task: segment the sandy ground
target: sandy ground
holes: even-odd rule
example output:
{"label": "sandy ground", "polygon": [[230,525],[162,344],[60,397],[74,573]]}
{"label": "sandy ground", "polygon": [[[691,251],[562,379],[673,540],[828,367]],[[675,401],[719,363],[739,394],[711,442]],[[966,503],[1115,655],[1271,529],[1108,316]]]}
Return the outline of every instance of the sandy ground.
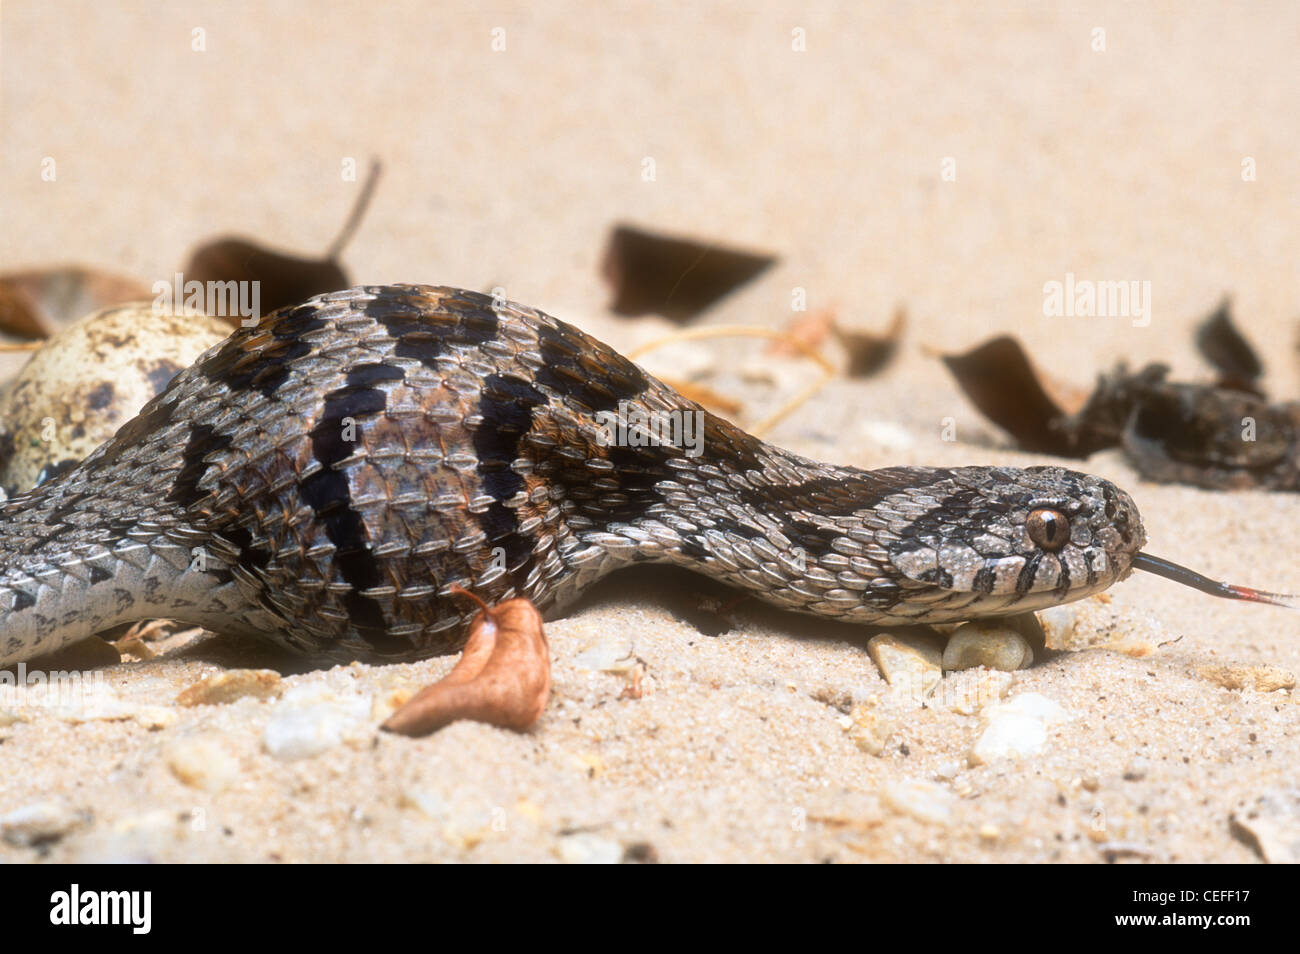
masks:
{"label": "sandy ground", "polygon": [[[379,196],[344,259],[357,282],[416,281],[492,289],[564,317],[623,349],[657,335],[662,321],[614,319],[596,271],[607,227],[620,220],[776,253],[779,266],[711,311],[703,321],[778,326],[789,318],[792,288],[860,328],[880,327],[900,302],[911,317],[901,357],[877,378],[833,384],[771,436],[800,453],[857,465],[1051,463],[1016,451],[965,402],[923,344],[959,351],[997,332],[1018,334],[1044,366],[1083,385],[1116,361],[1168,360],[1181,378],[1203,378],[1189,330],[1226,292],[1265,358],[1273,395],[1300,395],[1295,343],[1300,307],[1296,103],[1294,5],[1029,6],[765,4],[699,6],[647,3],[597,10],[574,4],[298,5],[5,2],[0,13],[0,263],[6,268],[78,261],[153,280],[171,277],[195,242],[214,233],[241,232],[286,249],[323,250],[357,190],[339,176],[344,157],[386,162]],[[1230,816],[1293,786],[1300,761],[1300,707],[1293,691],[1225,690],[1196,669],[1225,662],[1300,671],[1300,618],[1285,610],[1218,601],[1152,577],[1129,580],[1082,608],[1075,646],[1013,676],[1006,695],[1041,694],[1065,711],[1036,755],[970,766],[982,719],[968,708],[891,697],[865,649],[870,632],[742,605],[735,630],[708,637],[669,610],[683,584],[644,573],[608,579],[576,613],[547,627],[555,658],[555,696],[537,726],[525,735],[464,723],[417,742],[374,731],[390,694],[435,678],[454,662],[305,671],[250,646],[219,641],[101,670],[123,720],[72,721],[66,712],[30,706],[0,723],[0,813],[47,811],[60,835],[35,848],[0,842],[0,860],[372,860],[963,861],[1256,861],[1259,855],[1233,834]],[[1085,466],[1131,490],[1144,515],[1152,550],[1217,577],[1282,591],[1300,588],[1294,557],[1300,497],[1259,492],[1219,493],[1141,482],[1119,454],[1099,454]],[[1043,285],[1070,272],[1080,278],[1151,281],[1153,320],[1043,317]],[[780,388],[740,380],[761,347],[726,342],[679,347],[651,369],[725,369],[704,382],[742,395],[752,422],[805,379],[778,367]],[[277,668],[288,691],[280,701],[177,708],[176,693],[207,675],[231,668]],[[879,755],[855,744],[854,720],[874,706],[888,727]],[[621,698],[625,675],[601,670],[630,655],[647,667],[642,698]],[[292,760],[269,752],[267,738],[301,730],[316,754]],[[986,685],[968,673],[948,677],[948,688]],[[959,440],[941,440],[943,419],[954,419]],[[57,180],[41,180],[44,157],[56,160]],[[940,178],[944,157],[955,159],[956,181]]]}

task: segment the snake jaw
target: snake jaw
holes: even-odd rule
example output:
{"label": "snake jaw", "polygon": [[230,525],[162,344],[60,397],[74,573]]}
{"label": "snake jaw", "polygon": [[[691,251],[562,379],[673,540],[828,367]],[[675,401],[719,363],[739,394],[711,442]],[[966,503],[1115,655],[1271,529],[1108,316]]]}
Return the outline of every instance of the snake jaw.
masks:
{"label": "snake jaw", "polygon": [[1213,580],[1185,567],[1143,552],[1138,552],[1133,556],[1131,568],[1140,569],[1218,597],[1294,608],[1295,595],[1279,594]]}

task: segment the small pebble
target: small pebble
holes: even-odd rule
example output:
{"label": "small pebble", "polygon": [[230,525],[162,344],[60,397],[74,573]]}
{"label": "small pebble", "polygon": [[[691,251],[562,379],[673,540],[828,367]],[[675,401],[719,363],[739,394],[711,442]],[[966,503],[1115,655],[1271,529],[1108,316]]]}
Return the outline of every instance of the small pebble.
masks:
{"label": "small pebble", "polygon": [[278,673],[268,670],[237,669],[211,675],[185,689],[177,696],[176,703],[183,707],[226,704],[247,696],[262,699],[278,698],[283,692],[282,679]]}
{"label": "small pebble", "polygon": [[586,642],[572,658],[574,665],[591,670],[609,672],[624,672],[636,665],[636,659],[633,640],[627,632],[616,628],[610,628]]}
{"label": "small pebble", "polygon": [[635,842],[626,846],[623,853],[622,862],[626,864],[655,864],[659,863],[658,851],[652,843],[646,842]]}
{"label": "small pebble", "polygon": [[1150,761],[1141,756],[1135,756],[1127,765],[1122,773],[1122,778],[1126,781],[1139,781],[1145,778],[1150,768]]}
{"label": "small pebble", "polygon": [[304,685],[289,690],[275,707],[263,733],[263,745],[267,752],[280,759],[291,760],[315,756],[341,743],[347,735],[368,723],[371,707],[370,697],[360,695],[337,695],[324,685]]}
{"label": "small pebble", "polygon": [[31,713],[27,707],[0,707],[0,728],[4,728],[17,723],[31,721]]}
{"label": "small pebble", "polygon": [[190,738],[176,741],[167,751],[166,759],[168,767],[178,780],[191,787],[211,793],[219,792],[225,789],[239,776],[239,763],[227,750],[220,740],[212,738]]}
{"label": "small pebble", "polygon": [[867,420],[860,425],[859,430],[865,440],[882,449],[894,451],[907,450],[917,445],[917,439],[913,431],[893,421],[881,421]]}
{"label": "small pebble", "polygon": [[615,841],[590,833],[583,832],[560,837],[555,852],[562,862],[570,864],[618,864],[623,860],[624,852],[622,845]]}
{"label": "small pebble", "polygon": [[883,801],[888,807],[924,822],[934,824],[947,824],[950,820],[955,798],[949,790],[938,784],[920,779],[906,779],[884,783],[880,793]]}
{"label": "small pebble", "polygon": [[1016,627],[1001,619],[970,621],[958,627],[949,640],[942,654],[942,668],[946,671],[955,671],[981,667],[1008,672],[1026,668],[1032,664],[1034,656],[1030,643]]}
{"label": "small pebble", "polygon": [[166,728],[177,722],[177,715],[170,707],[127,702],[117,697],[104,687],[94,687],[81,703],[50,706],[47,711],[51,717],[68,724],[76,725],[99,721],[111,722],[132,720],[151,730]]}
{"label": "small pebble", "polygon": [[1300,789],[1292,788],[1266,791],[1231,815],[1230,826],[1234,835],[1254,849],[1263,860],[1271,864],[1300,864]]}
{"label": "small pebble", "polygon": [[924,699],[942,679],[942,653],[939,638],[931,633],[880,633],[868,641],[868,652],[890,686]]}
{"label": "small pebble", "polygon": [[152,810],[141,815],[114,819],[109,823],[95,826],[74,844],[73,861],[80,864],[149,864],[161,862],[169,852],[185,851],[183,844],[189,837],[208,838],[209,820],[206,813],[196,810],[178,811],[174,808]]}
{"label": "small pebble", "polygon": [[87,821],[87,813],[72,810],[61,802],[48,801],[32,803],[0,816],[0,838],[13,847],[29,847],[55,841]]}
{"label": "small pebble", "polygon": [[1021,693],[1010,700],[990,707],[981,715],[984,727],[968,755],[968,762],[973,766],[987,764],[999,758],[1019,758],[1036,754],[1046,745],[1048,726],[1067,720],[1068,714],[1057,704],[1039,693]]}
{"label": "small pebble", "polygon": [[402,807],[415,809],[428,818],[437,821],[444,821],[448,814],[448,809],[445,799],[437,793],[422,788],[409,788],[402,792],[400,803]]}
{"label": "small pebble", "polygon": [[1037,612],[1037,618],[1043,632],[1045,646],[1054,650],[1062,650],[1068,648],[1079,619],[1079,609],[1073,604],[1062,604]]}
{"label": "small pebble", "polygon": [[1281,689],[1290,689],[1296,686],[1296,678],[1294,674],[1282,668],[1270,665],[1251,666],[1247,665],[1204,665],[1196,667],[1196,674],[1213,683],[1231,690],[1249,689],[1260,692],[1269,692]]}
{"label": "small pebble", "polygon": [[880,756],[884,750],[895,723],[873,701],[860,703],[853,705],[848,716],[849,724],[847,728],[851,739],[859,749],[872,755]]}

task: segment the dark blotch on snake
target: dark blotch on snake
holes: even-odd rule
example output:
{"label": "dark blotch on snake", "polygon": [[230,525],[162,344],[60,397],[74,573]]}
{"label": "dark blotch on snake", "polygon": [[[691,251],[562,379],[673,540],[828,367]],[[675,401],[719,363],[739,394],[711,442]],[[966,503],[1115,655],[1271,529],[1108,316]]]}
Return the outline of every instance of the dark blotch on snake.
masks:
{"label": "dark blotch on snake", "polygon": [[167,499],[189,509],[206,495],[198,490],[198,485],[209,465],[203,460],[208,454],[229,448],[231,443],[230,435],[217,432],[211,424],[199,424],[192,429],[182,455],[182,465]]}
{"label": "dark blotch on snake", "polygon": [[996,568],[992,565],[986,564],[977,571],[970,586],[973,591],[985,594],[991,594],[996,584]]}
{"label": "dark blotch on snake", "polygon": [[526,563],[532,552],[531,543],[520,531],[516,510],[506,504],[525,488],[524,478],[511,467],[519,457],[520,440],[531,428],[533,410],[545,402],[545,397],[529,384],[518,377],[493,374],[485,380],[479,408],[483,421],[474,431],[473,442],[478,461],[477,470],[484,488],[493,499],[493,503],[476,517],[487,538],[489,546],[505,548],[507,570],[513,575]]}
{"label": "dark blotch on snake", "polygon": [[[355,423],[357,441],[361,439],[362,419],[383,412],[387,403],[386,393],[373,385],[404,378],[401,369],[381,364],[360,364],[351,369],[344,386],[325,395],[322,416],[310,433],[313,453],[322,468],[301,483],[301,494],[324,526],[328,537],[337,549],[332,560],[341,577],[353,590],[341,599],[350,620],[380,654],[397,653],[410,648],[405,640],[388,636],[382,606],[374,599],[359,592],[380,585],[382,581],[376,560],[370,552],[363,518],[351,505],[351,493],[346,471],[335,470],[335,465],[351,456],[358,444],[343,439],[344,418],[352,418]],[[244,550],[249,541],[236,541]],[[227,530],[225,535],[235,539]]]}
{"label": "dark blotch on snake", "polygon": [[1035,552],[1026,562],[1017,579],[1015,588],[1017,593],[1024,595],[1031,590],[1039,566],[1045,554],[1039,552]]}

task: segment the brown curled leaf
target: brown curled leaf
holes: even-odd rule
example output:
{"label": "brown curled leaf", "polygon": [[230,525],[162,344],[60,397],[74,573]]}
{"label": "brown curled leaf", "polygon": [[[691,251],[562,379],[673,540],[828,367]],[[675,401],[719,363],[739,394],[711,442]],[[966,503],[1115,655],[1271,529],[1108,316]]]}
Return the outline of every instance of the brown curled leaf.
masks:
{"label": "brown curled leaf", "polygon": [[410,736],[425,736],[461,718],[521,731],[533,725],[545,708],[551,688],[550,657],[540,614],[530,601],[517,597],[490,608],[485,605],[471,623],[470,634],[460,659],[446,677],[421,691],[382,724],[382,729]]}
{"label": "brown curled leaf", "polygon": [[877,373],[886,366],[896,353],[906,322],[906,310],[900,306],[894,311],[889,327],[882,333],[866,332],[842,329],[838,324],[833,325],[833,331],[847,352],[849,361],[846,373],[851,377],[864,377]]}
{"label": "brown curled leaf", "polygon": [[1232,319],[1230,301],[1225,298],[1216,309],[1197,328],[1195,338],[1197,347],[1202,355],[1220,374],[1219,388],[1244,391],[1262,396],[1256,381],[1263,372],[1262,363],[1253,348],[1236,327]]}
{"label": "brown curled leaf", "polygon": [[1086,398],[1070,389],[1050,381],[1036,369],[1017,340],[1001,335],[961,355],[943,355],[942,359],[968,398],[983,414],[1014,437],[1022,449],[1068,457],[1084,457],[1094,449],[1082,447],[1060,426],[1066,417],[1082,407]]}
{"label": "brown curled leaf", "polygon": [[687,320],[769,268],[776,260],[774,256],[721,247],[716,244],[660,235],[625,225],[612,229],[602,261],[602,274],[612,287],[615,297],[609,308],[619,314],[632,316],[653,313],[678,321]]}
{"label": "brown curled leaf", "polygon": [[[318,294],[347,288],[352,282],[337,259],[358,226],[371,200],[381,169],[381,163],[374,161],[347,220],[322,259],[312,259],[268,249],[255,242],[243,238],[229,237],[206,242],[194,251],[183,273],[186,282],[259,282],[259,309],[263,315],[282,307],[298,303]],[[242,317],[238,315],[220,315],[232,324],[238,324]]]}
{"label": "brown curled leaf", "polygon": [[0,332],[33,339],[47,339],[64,326],[92,312],[128,301],[151,299],[153,295],[150,288],[132,279],[81,266],[64,266],[0,274]]}

